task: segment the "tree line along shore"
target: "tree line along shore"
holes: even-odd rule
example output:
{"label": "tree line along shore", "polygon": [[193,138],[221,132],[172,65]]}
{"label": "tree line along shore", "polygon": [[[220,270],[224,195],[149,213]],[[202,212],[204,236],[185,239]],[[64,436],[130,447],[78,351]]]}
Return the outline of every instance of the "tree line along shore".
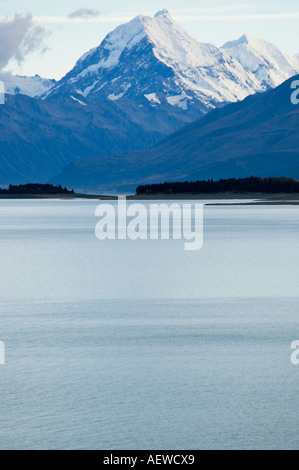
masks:
{"label": "tree line along shore", "polygon": [[137,187],[136,194],[139,195],[165,194],[165,195],[191,193],[192,194],[200,194],[235,193],[260,193],[271,194],[286,193],[290,194],[295,193],[299,193],[299,182],[291,178],[279,177],[270,177],[266,178],[256,177],[250,177],[237,179],[233,178],[227,179],[222,179],[215,181],[213,179],[207,180],[176,182],[167,182],[156,184],[141,185]]}
{"label": "tree line along shore", "polygon": [[60,185],[56,186],[49,184],[27,184],[23,185],[9,185],[8,189],[0,189],[0,195],[60,195],[58,194],[65,195],[75,195],[74,190],[68,190],[65,186],[64,188]]}
{"label": "tree line along shore", "polygon": [[[235,179],[235,178],[215,180],[206,180],[175,182],[167,182],[155,184],[140,185],[137,187],[135,196],[128,196],[129,199],[139,197],[161,196],[170,197],[177,195],[182,197],[189,195],[209,195],[209,194],[226,196],[231,195],[236,195],[257,194],[273,195],[278,194],[299,194],[299,182],[291,178],[279,177],[270,177],[266,178],[254,177]],[[44,184],[32,183],[34,184],[15,185],[11,185],[6,189],[0,189],[0,197],[24,197],[28,196],[37,197],[73,197],[94,198],[117,199],[116,196],[103,195],[79,194],[60,185]]]}

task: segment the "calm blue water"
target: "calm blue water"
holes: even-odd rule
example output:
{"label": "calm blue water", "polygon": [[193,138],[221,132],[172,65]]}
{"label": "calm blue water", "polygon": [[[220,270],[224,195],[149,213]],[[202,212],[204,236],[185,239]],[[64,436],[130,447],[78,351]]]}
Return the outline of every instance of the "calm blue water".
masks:
{"label": "calm blue water", "polygon": [[299,338],[299,209],[295,206],[257,206],[205,207],[204,246],[199,252],[184,252],[183,241],[99,241],[94,237],[96,201],[2,201],[0,205],[0,340],[6,343],[6,364],[0,367],[0,449],[264,449],[299,449],[299,417],[297,409],[299,366],[290,365],[291,342]]}

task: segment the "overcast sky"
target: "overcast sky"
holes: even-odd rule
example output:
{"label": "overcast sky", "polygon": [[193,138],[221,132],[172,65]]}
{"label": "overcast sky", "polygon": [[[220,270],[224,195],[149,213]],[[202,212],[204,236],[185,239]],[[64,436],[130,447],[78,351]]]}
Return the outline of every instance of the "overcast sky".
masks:
{"label": "overcast sky", "polygon": [[61,78],[84,52],[100,44],[106,34],[120,24],[129,20],[139,14],[153,15],[160,9],[167,8],[175,20],[200,42],[210,42],[219,47],[229,40],[236,39],[244,33],[273,42],[285,52],[291,54],[299,53],[299,7],[298,0],[266,0],[262,2],[257,0],[232,1],[216,0],[153,0],[149,1],[135,0],[50,0],[0,0],[0,71],[8,70],[25,75],[39,75],[51,78]]}

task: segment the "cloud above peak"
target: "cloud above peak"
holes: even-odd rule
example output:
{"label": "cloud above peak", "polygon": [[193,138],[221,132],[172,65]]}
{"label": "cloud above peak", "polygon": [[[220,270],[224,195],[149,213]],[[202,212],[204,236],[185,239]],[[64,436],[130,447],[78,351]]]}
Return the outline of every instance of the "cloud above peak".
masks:
{"label": "cloud above peak", "polygon": [[45,29],[38,25],[34,24],[33,18],[31,14],[22,15],[20,14],[16,14],[11,18],[5,18],[0,21],[0,71],[7,66],[10,59],[15,59],[20,63],[24,60],[26,55],[33,51],[40,50],[43,52],[47,49],[43,42],[46,35]]}
{"label": "cloud above peak", "polygon": [[83,18],[83,19],[94,18],[99,16],[102,14],[99,10],[95,9],[87,8],[82,8],[73,12],[68,15],[68,18],[72,19],[76,19]]}

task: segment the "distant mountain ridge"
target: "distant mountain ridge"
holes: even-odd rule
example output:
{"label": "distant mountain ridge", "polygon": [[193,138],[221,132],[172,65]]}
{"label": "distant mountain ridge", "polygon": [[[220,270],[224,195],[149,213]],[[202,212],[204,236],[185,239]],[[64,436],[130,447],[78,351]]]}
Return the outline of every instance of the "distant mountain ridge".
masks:
{"label": "distant mountain ridge", "polygon": [[244,100],[213,111],[175,133],[148,152],[134,152],[123,156],[110,159],[93,159],[81,160],[70,165],[57,177],[52,180],[79,189],[84,187],[123,191],[134,191],[137,185],[169,181],[200,180],[210,178],[236,178],[252,176],[283,176],[299,179],[299,106],[291,103],[292,84],[294,80],[299,80],[299,74],[273,90],[261,94],[251,95]]}
{"label": "distant mountain ridge", "polygon": [[0,79],[2,79],[5,85],[5,93],[14,95],[17,94],[22,94],[33,98],[37,98],[43,95],[50,89],[55,85],[56,81],[52,79],[43,78],[38,75],[32,77],[24,76],[14,76],[10,74],[4,74],[2,77],[0,74]]}

